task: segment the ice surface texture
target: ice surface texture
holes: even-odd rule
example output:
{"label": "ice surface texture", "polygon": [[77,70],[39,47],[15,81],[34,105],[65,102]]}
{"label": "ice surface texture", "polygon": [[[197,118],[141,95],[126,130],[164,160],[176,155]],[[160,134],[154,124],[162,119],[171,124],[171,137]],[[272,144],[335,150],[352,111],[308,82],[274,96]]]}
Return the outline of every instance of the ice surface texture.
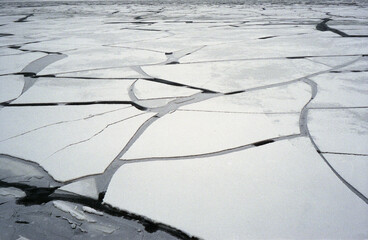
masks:
{"label": "ice surface texture", "polygon": [[0,217],[1,239],[86,239],[107,237],[111,239],[175,239],[320,238],[368,239],[368,127],[368,80],[368,7],[366,3],[292,4],[287,1],[273,5],[264,1],[255,5],[217,2],[202,4],[190,2],[173,5],[163,1],[155,5],[144,2],[59,2],[0,2]]}

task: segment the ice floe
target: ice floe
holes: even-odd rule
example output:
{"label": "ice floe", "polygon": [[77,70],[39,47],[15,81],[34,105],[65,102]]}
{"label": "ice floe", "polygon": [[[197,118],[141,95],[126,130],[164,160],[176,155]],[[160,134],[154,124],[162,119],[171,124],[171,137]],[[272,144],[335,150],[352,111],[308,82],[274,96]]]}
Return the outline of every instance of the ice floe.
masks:
{"label": "ice floe", "polygon": [[368,209],[366,204],[341,183],[319,156],[307,138],[276,142],[260,147],[213,157],[173,161],[160,161],[128,164],[121,167],[112,180],[104,201],[125,210],[140,214],[183,230],[205,239],[268,238],[334,238],[338,237],[349,238],[365,235]]}
{"label": "ice floe", "polygon": [[144,99],[167,98],[171,98],[176,97],[187,96],[192,95],[199,92],[199,90],[191,89],[184,87],[173,86],[168,84],[161,83],[152,81],[143,80],[139,79],[134,85],[134,92],[138,99]]}
{"label": "ice floe", "polygon": [[367,174],[368,170],[368,156],[351,155],[341,154],[324,154],[324,156],[336,171],[347,181],[354,187],[359,191],[366,196],[368,196],[368,178]]}
{"label": "ice floe", "polygon": [[56,78],[42,78],[37,80],[31,88],[13,103],[56,103],[79,102],[109,101],[130,101],[128,94],[129,87],[133,84],[133,80],[112,80],[106,79],[102,80],[86,79]]}
{"label": "ice floe", "polygon": [[0,102],[5,102],[17,98],[21,92],[22,89],[24,84],[23,80],[23,76],[15,75],[9,75],[7,76],[0,76]]}
{"label": "ice floe", "polygon": [[290,81],[328,69],[328,67],[305,60],[301,59],[293,60],[238,61],[234,61],[190,64],[169,65],[165,66],[149,66],[141,68],[150,76],[164,79],[168,79],[172,81],[191,86],[209,89],[213,91],[226,92],[241,90]]}
{"label": "ice floe", "polygon": [[[136,141],[132,146],[122,157],[122,159],[129,159],[169,157],[177,157],[189,155],[195,155],[215,152],[254,143],[266,139],[274,138],[280,136],[280,133],[286,130],[279,132],[278,122],[271,122],[269,118],[259,114],[250,115],[246,114],[217,113],[209,112],[189,112],[179,111],[174,113],[166,115],[153,123]],[[289,132],[290,135],[296,132]],[[289,131],[293,129],[290,126]]]}
{"label": "ice floe", "polygon": [[309,113],[309,121],[308,126],[311,135],[317,145],[322,152],[352,153],[353,154],[368,154],[368,130],[366,120],[368,117],[368,109],[312,109]]}

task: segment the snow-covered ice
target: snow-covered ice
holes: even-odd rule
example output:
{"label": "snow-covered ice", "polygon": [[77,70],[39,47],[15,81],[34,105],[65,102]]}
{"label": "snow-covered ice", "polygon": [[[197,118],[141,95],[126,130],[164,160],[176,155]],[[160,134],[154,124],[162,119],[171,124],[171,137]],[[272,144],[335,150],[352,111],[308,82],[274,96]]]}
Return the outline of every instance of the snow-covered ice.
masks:
{"label": "snow-covered ice", "polygon": [[101,80],[64,78],[43,78],[36,81],[32,88],[30,89],[15,101],[13,103],[51,103],[78,102],[109,101],[130,101],[128,94],[129,87],[133,84],[133,80],[114,80],[106,79],[102,81]]}
{"label": "snow-covered ice", "polygon": [[323,154],[335,170],[343,177],[356,188],[366,196],[368,193],[368,178],[367,174],[368,170],[368,156],[350,155],[328,154]]}
{"label": "snow-covered ice", "polygon": [[149,75],[157,78],[168,79],[183,84],[200,88],[205,88],[224,93],[234,91],[257,87],[284,82],[291,81],[320,71],[327,70],[328,67],[305,60],[280,60],[248,61],[231,61],[208,63],[184,64],[161,66],[149,66],[141,68]]}
{"label": "snow-covered ice", "polygon": [[365,235],[368,209],[365,203],[347,189],[325,165],[306,137],[293,141],[282,141],[265,146],[213,157],[198,159],[127,164],[121,167],[113,178],[104,201],[120,208],[150,217],[155,220],[167,223],[206,239],[279,238],[352,238]]}
{"label": "snow-covered ice", "polygon": [[368,146],[367,142],[368,130],[367,122],[368,116],[368,109],[349,109],[345,110],[337,109],[314,109],[309,111],[309,127],[311,135],[322,152],[348,153],[359,154],[364,154],[368,155]]}
{"label": "snow-covered ice", "polygon": [[367,113],[368,5],[364,0],[348,1],[329,0],[322,2],[298,0],[260,1],[190,0],[178,2],[163,0],[154,4],[148,1],[46,1],[24,0],[0,2],[0,239],[199,239],[272,239],[276,238],[305,239],[368,239],[368,177],[367,172],[368,142]]}
{"label": "snow-covered ice", "polygon": [[[259,114],[250,115],[244,114],[239,114],[208,112],[188,112],[179,111],[163,117],[158,121],[154,122],[141,136],[129,150],[121,157],[124,159],[171,157],[177,157],[189,155],[195,155],[216,152],[258,142],[267,139],[274,138],[280,136],[278,127],[278,123],[272,123],[269,118]],[[294,133],[289,127],[289,135]]]}

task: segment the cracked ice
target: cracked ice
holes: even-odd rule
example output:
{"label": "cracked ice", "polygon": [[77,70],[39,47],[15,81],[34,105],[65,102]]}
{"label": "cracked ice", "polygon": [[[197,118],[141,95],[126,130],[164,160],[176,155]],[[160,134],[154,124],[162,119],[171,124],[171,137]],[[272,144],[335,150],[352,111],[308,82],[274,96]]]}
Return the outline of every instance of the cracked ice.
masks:
{"label": "cracked ice", "polygon": [[126,0],[119,2],[33,2],[0,2],[0,211],[1,239],[84,239],[107,237],[111,239],[186,239],[352,238],[366,239],[368,235],[368,80],[368,17],[368,6],[363,0],[350,3],[331,1],[325,4],[286,1],[251,3],[208,1],[201,3],[188,1],[175,6],[164,0],[154,6],[147,1],[131,2]]}

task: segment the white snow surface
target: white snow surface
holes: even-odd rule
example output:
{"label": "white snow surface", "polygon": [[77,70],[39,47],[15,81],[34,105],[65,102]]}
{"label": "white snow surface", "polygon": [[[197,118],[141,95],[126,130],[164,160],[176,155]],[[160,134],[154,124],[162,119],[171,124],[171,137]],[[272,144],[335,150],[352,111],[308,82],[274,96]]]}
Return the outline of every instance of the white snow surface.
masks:
{"label": "white snow surface", "polygon": [[104,201],[125,210],[134,212],[168,224],[205,239],[278,238],[349,238],[365,235],[368,217],[368,206],[339,182],[316,152],[307,138],[288,141],[282,141],[265,146],[213,157],[173,161],[160,161],[128,164],[121,167],[114,177],[108,189]]}
{"label": "white snow surface", "polygon": [[322,152],[350,153],[357,154],[368,154],[368,127],[366,122],[368,118],[368,109],[351,109],[345,110],[337,109],[312,109],[309,114],[309,124],[308,124],[311,135]]}
{"label": "white snow surface", "polygon": [[[130,159],[158,157],[167,157],[193,155],[215,152],[257,142],[262,140],[280,136],[281,131],[279,131],[277,122],[271,122],[269,118],[259,114],[250,115],[244,114],[219,113],[209,112],[187,112],[179,111],[163,117],[158,121],[154,122],[122,157],[122,159]],[[289,126],[289,135],[293,134],[292,130]]]}
{"label": "white snow surface", "polygon": [[331,154],[324,154],[324,156],[336,171],[346,180],[354,187],[364,195],[368,195],[368,174],[367,176],[368,168],[368,156],[347,155]]}
{"label": "white snow surface", "polygon": [[[69,202],[68,197],[85,197],[94,202],[106,192],[104,203],[143,217],[203,239],[368,239],[368,159],[368,85],[367,2],[360,0],[350,3],[330,0],[318,3],[261,1],[238,4],[220,1],[202,3],[191,1],[173,2],[164,0],[157,4],[125,0],[113,2],[68,1],[14,2],[0,1],[0,180],[15,188],[0,188],[0,195],[11,198],[26,196],[15,183],[28,184],[35,188],[60,188],[54,192],[65,196],[64,201],[53,201],[52,213],[61,210],[69,223],[75,221],[74,227],[82,231],[76,238],[90,239],[94,230],[108,235],[125,226],[109,222],[110,214],[100,212],[92,208]],[[320,28],[324,18],[329,18],[327,25],[354,37]],[[159,231],[146,238],[161,236]],[[95,219],[104,219],[108,222],[97,223]],[[42,232],[42,226],[32,222]]]}

